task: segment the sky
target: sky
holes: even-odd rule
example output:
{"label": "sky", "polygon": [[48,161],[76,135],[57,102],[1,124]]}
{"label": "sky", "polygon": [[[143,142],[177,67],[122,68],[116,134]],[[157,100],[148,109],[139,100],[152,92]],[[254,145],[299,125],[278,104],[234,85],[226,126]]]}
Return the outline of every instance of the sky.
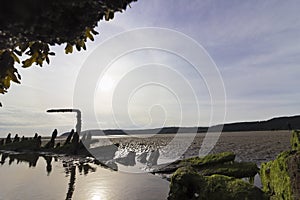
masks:
{"label": "sky", "polygon": [[[50,108],[73,108],[75,87],[87,61],[98,50],[105,41],[113,40],[115,35],[135,29],[147,27],[155,27],[176,31],[190,38],[199,44],[211,59],[221,77],[212,77],[213,82],[222,80],[225,94],[225,114],[224,122],[263,120],[278,116],[289,116],[299,114],[300,104],[300,66],[300,17],[298,13],[300,1],[240,1],[230,0],[226,1],[202,0],[187,1],[164,0],[139,0],[131,5],[125,12],[116,14],[114,19],[108,22],[100,21],[96,29],[100,34],[96,36],[94,42],[88,42],[86,51],[75,52],[70,55],[64,54],[64,46],[55,46],[51,49],[57,53],[51,59],[51,63],[42,67],[34,66],[27,69],[18,68],[22,77],[21,85],[13,84],[8,93],[0,97],[3,106],[0,110],[0,136],[6,136],[8,132],[30,136],[37,132],[43,135],[49,135],[56,127],[61,134],[75,127],[76,120],[74,113],[58,114],[49,114],[44,111]],[[210,89],[211,84],[206,82],[206,77],[197,76],[191,65],[183,59],[168,52],[149,49],[143,49],[123,56],[113,62],[106,73],[91,86],[94,92],[92,101],[93,111],[82,106],[83,129],[132,128],[146,128],[166,126],[206,126],[223,122],[223,115],[212,121],[212,95]],[[116,51],[136,41],[122,41],[99,56],[99,59],[105,59],[110,52]],[[180,42],[170,41],[170,43],[178,46]],[[195,56],[196,52],[188,52]],[[81,99],[86,100],[83,93]],[[156,42],[160,40],[158,34]],[[96,64],[101,61],[95,59]]]}

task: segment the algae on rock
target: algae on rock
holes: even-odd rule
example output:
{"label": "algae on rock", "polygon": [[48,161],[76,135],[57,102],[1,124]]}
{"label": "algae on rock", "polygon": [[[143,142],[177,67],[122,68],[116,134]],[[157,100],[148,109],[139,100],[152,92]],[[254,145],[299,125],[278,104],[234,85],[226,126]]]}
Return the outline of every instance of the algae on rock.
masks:
{"label": "algae on rock", "polygon": [[198,173],[195,169],[190,166],[180,168],[174,173],[171,179],[170,191],[168,199],[171,200],[199,199],[208,200],[218,200],[216,199],[229,200],[233,199],[238,200],[242,200],[247,199],[252,200],[263,199],[267,199],[267,196],[258,188],[240,179],[235,178],[222,175],[203,176]]}
{"label": "algae on rock", "polygon": [[292,150],[299,151],[300,151],[300,131],[293,131],[292,133],[291,142]]}
{"label": "algae on rock", "polygon": [[291,146],[292,150],[283,152],[277,156],[277,158],[273,161],[268,162],[262,164],[260,172],[263,189],[265,192],[271,195],[271,199],[275,199],[294,200],[300,199],[300,162],[299,137],[300,135],[298,131],[293,131],[291,139]]}

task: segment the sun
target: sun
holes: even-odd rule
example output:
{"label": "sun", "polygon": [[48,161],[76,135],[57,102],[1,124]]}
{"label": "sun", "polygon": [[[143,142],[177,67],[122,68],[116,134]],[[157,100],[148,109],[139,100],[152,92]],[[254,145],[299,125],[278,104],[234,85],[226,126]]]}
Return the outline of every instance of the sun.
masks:
{"label": "sun", "polygon": [[107,75],[104,75],[100,81],[99,84],[99,89],[102,91],[108,91],[112,89],[114,85],[115,81],[114,80],[111,76]]}

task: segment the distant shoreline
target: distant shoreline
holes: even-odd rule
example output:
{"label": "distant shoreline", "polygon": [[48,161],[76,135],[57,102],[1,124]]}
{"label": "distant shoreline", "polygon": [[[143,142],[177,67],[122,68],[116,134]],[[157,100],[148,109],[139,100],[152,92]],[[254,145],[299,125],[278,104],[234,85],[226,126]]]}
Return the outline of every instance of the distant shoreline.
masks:
{"label": "distant shoreline", "polygon": [[[217,125],[210,127],[168,127],[148,129],[115,129],[99,130],[95,129],[82,131],[81,134],[90,133],[94,136],[115,135],[141,135],[158,134],[191,133],[205,133],[208,131],[213,132],[222,130],[222,132],[235,132],[258,131],[267,131],[292,130],[300,129],[300,115],[295,116],[285,117],[278,117],[263,121],[241,122],[230,123],[222,125]],[[68,137],[69,131],[60,135],[60,137]]]}

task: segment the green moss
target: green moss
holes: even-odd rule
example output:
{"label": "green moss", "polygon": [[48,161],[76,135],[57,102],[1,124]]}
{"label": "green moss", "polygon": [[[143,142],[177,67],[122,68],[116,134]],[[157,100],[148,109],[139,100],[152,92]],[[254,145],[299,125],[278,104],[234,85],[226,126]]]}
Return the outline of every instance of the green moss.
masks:
{"label": "green moss", "polygon": [[288,159],[293,153],[293,151],[287,151],[278,155],[276,159],[267,163],[262,164],[260,172],[262,184],[263,186],[263,190],[271,195],[276,199],[286,199],[288,200],[293,199],[292,194],[291,187],[291,183],[290,176],[289,176],[287,163]]}
{"label": "green moss", "polygon": [[296,131],[296,130],[292,132],[291,142],[292,150],[299,151],[300,151],[300,131]]}
{"label": "green moss", "polygon": [[216,154],[211,154],[201,158],[199,157],[194,157],[186,159],[181,161],[182,164],[188,164],[194,167],[198,167],[209,166],[217,164],[220,164],[228,162],[233,162],[235,158],[235,154],[231,152],[224,152]]}
{"label": "green moss", "polygon": [[202,169],[200,168],[226,163],[233,162],[235,158],[235,154],[231,152],[222,152],[224,153],[212,154],[201,158],[199,157],[195,157],[189,158],[182,160],[178,160],[172,163],[166,164],[160,165],[162,166],[158,166],[151,172],[156,173],[171,173],[175,172],[178,168],[187,166],[191,166],[195,168]]}
{"label": "green moss", "polygon": [[168,199],[171,200],[178,200],[193,199],[197,199],[197,195],[201,189],[206,187],[205,179],[204,177],[199,175],[191,166],[187,167],[180,168],[175,172],[171,178],[170,191]]}
{"label": "green moss", "polygon": [[185,167],[177,170],[174,174],[171,179],[170,191],[168,199],[171,200],[199,199],[208,200],[233,200],[231,199],[239,200],[250,199],[248,200],[267,199],[266,195],[258,188],[242,180],[222,175],[203,176],[198,173],[191,167]]}
{"label": "green moss", "polygon": [[209,199],[211,200],[216,199],[233,200],[231,199],[240,200],[251,199],[255,200],[260,199],[267,199],[267,196],[258,188],[240,179],[236,179],[231,177],[220,175],[211,175],[213,176],[206,177],[207,183],[207,192],[204,199]]}
{"label": "green moss", "polygon": [[259,169],[255,163],[247,162],[240,163],[236,162],[232,163],[226,164],[221,164],[203,169],[202,169],[198,172],[203,175],[207,176],[211,175],[216,174],[224,175],[237,178],[252,177],[254,177],[259,171]]}

